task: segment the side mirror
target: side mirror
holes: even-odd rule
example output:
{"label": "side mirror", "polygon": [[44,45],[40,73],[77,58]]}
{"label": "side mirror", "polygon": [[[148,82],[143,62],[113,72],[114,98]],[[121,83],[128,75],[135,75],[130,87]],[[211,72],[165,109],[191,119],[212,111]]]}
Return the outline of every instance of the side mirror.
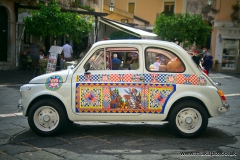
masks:
{"label": "side mirror", "polygon": [[84,66],[85,72],[84,74],[87,75],[91,74],[91,73],[87,71],[90,69],[90,63],[88,63]]}

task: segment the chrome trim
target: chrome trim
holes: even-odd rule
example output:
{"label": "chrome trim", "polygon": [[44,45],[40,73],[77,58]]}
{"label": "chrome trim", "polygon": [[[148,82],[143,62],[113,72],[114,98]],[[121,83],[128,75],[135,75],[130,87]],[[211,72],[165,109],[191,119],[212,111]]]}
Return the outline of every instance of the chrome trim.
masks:
{"label": "chrome trim", "polygon": [[22,99],[19,99],[17,108],[17,112],[19,112],[23,111]]}
{"label": "chrome trim", "polygon": [[17,112],[19,112],[23,111],[23,107],[20,103],[17,107]]}
{"label": "chrome trim", "polygon": [[219,113],[224,113],[228,111],[229,111],[230,107],[230,105],[228,104],[224,104],[224,106],[223,107],[219,107],[218,110]]}

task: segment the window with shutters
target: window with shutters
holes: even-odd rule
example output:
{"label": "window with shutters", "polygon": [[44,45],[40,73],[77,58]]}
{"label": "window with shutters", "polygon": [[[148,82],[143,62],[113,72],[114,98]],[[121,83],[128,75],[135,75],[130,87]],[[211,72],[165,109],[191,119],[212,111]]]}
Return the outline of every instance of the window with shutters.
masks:
{"label": "window with shutters", "polygon": [[164,2],[164,12],[169,12],[174,13],[175,2]]}
{"label": "window with shutters", "polygon": [[135,3],[128,3],[128,12],[134,14],[135,12]]}
{"label": "window with shutters", "polygon": [[93,0],[93,2],[95,5],[99,5],[99,0]]}

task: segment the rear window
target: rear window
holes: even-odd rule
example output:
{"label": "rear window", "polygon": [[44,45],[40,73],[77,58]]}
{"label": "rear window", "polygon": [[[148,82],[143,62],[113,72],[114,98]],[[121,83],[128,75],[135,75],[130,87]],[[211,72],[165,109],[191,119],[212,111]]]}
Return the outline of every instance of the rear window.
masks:
{"label": "rear window", "polygon": [[145,59],[146,69],[151,72],[175,72],[180,73],[184,71],[185,69],[185,67],[181,60],[174,54],[171,52],[167,50],[161,48],[151,47],[150,47],[145,50]]}

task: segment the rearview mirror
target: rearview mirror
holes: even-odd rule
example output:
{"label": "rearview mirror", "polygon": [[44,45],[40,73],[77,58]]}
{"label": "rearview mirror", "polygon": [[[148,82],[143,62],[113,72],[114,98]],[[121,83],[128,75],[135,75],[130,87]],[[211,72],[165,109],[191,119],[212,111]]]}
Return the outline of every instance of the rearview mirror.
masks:
{"label": "rearview mirror", "polygon": [[90,63],[88,63],[84,66],[85,72],[84,74],[87,75],[92,73],[88,72],[89,68],[90,70]]}

